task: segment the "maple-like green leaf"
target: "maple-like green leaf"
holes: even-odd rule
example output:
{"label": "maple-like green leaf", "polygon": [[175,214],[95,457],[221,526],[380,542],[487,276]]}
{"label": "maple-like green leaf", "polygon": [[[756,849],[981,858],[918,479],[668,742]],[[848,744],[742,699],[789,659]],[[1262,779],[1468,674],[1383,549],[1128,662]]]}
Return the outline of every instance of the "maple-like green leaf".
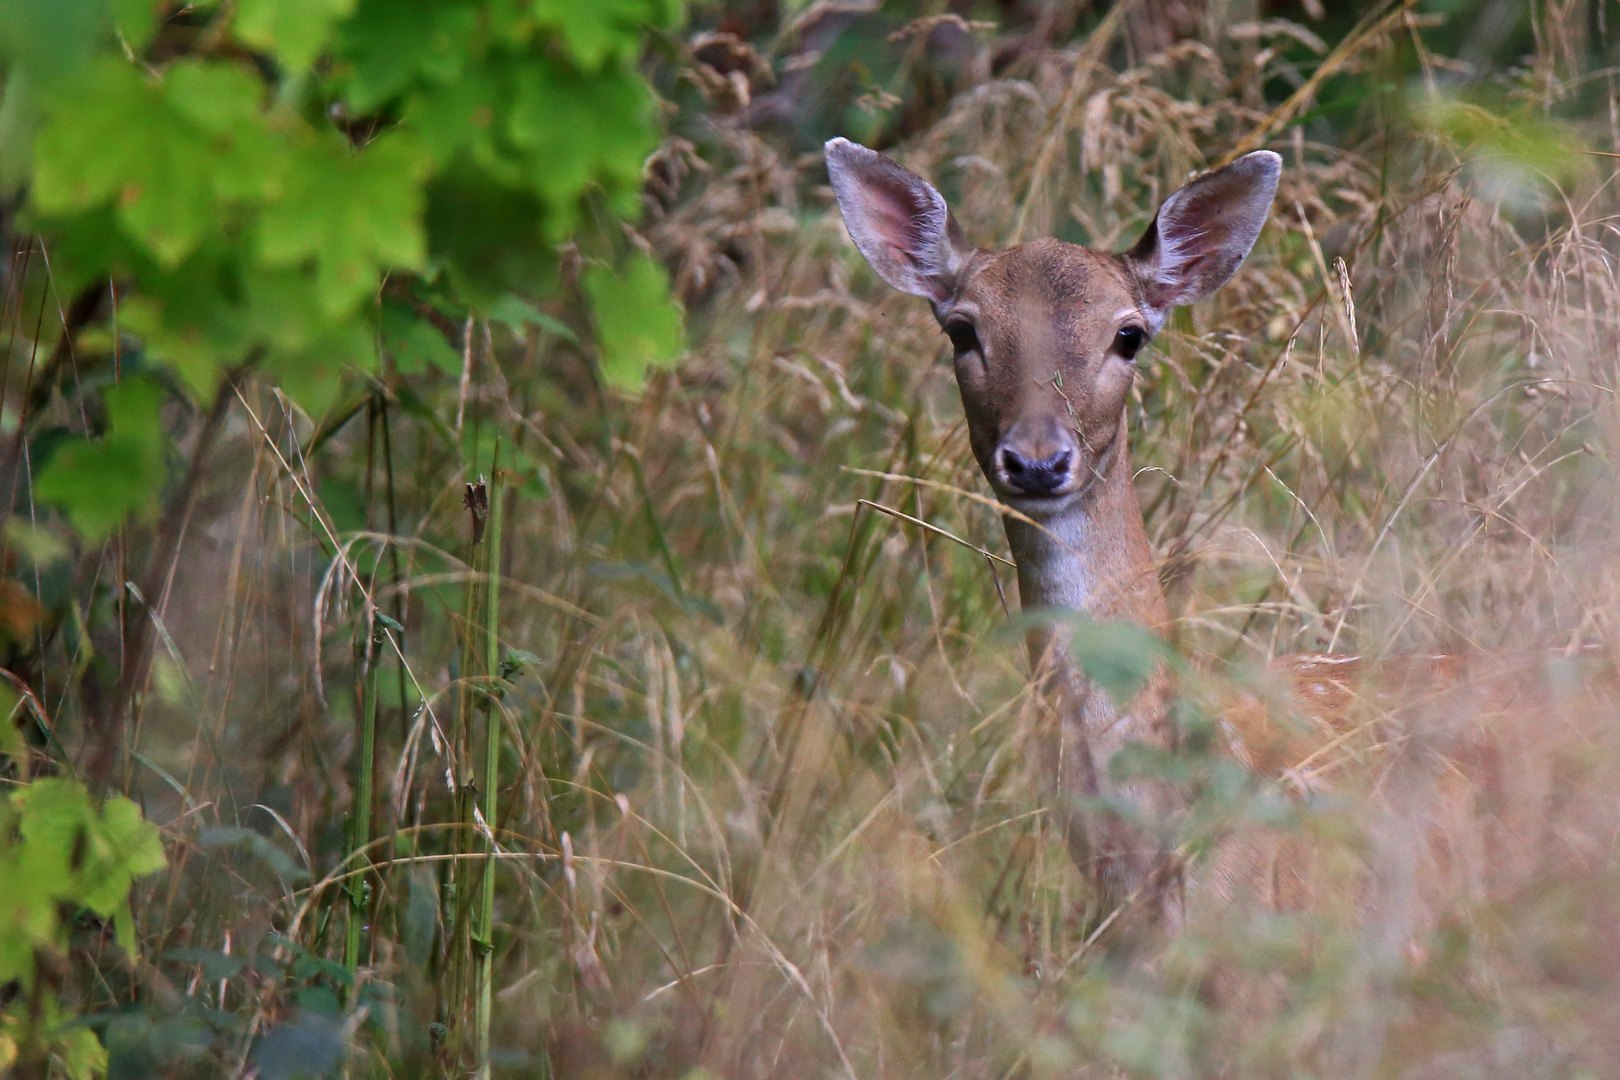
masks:
{"label": "maple-like green leaf", "polygon": [[135,944],[127,900],[134,878],[160,869],[166,864],[159,831],[155,825],[143,819],[139,807],[126,797],[114,797],[107,800],[99,816],[92,816],[86,821],[80,862],[74,891],[76,901],[100,916],[113,919],[118,943],[127,950],[134,950]]}
{"label": "maple-like green leaf", "polygon": [[459,375],[463,360],[436,326],[416,314],[408,305],[395,301],[387,301],[381,306],[380,331],[382,347],[392,357],[395,369],[402,374],[416,374],[431,366],[448,375]]}
{"label": "maple-like green leaf", "polygon": [[91,75],[52,99],[50,119],[36,141],[32,197],[37,208],[50,216],[84,210],[113,199],[120,222],[163,267],[179,264],[218,223],[220,200],[261,196],[272,172],[264,133],[257,120],[258,95],[251,78],[233,65],[190,62],[177,65],[171,82],[161,84],[142,75],[128,63],[109,59],[98,64]]}
{"label": "maple-like green leaf", "polygon": [[53,1026],[54,1044],[53,1057],[60,1062],[68,1080],[100,1080],[108,1074],[109,1054],[92,1029],[76,1023],[59,1023]]}
{"label": "maple-like green leaf", "polygon": [[502,294],[516,289],[529,290],[548,288],[557,275],[554,248],[542,230],[547,210],[533,192],[493,181],[488,173],[463,160],[436,178],[429,187],[425,219],[435,263],[445,267],[454,290],[462,300],[481,307],[495,302]]}
{"label": "maple-like green leaf", "polygon": [[363,114],[372,112],[419,80],[440,85],[458,80],[471,58],[473,36],[478,27],[480,11],[472,4],[455,0],[362,0],[353,17],[343,24],[336,48],[348,67],[348,77],[344,85],[344,97],[355,112]]}
{"label": "maple-like green leaf", "polygon": [[177,374],[194,400],[211,401],[223,367],[242,361],[259,338],[242,294],[243,255],[239,238],[211,235],[187,260],[171,270],[149,269],[141,275],[143,291],[120,303],[120,328],[142,338],[147,356],[166,365]]}
{"label": "maple-like green leaf", "polygon": [[33,971],[32,955],[36,950],[64,948],[67,929],[57,916],[62,905],[79,905],[115,922],[121,945],[135,947],[127,900],[134,878],[165,866],[159,829],[143,819],[139,807],[125,797],[111,797],[98,812],[83,784],[67,778],[45,778],[11,792],[0,809],[0,872],[7,887],[0,890],[0,979],[31,978]]}
{"label": "maple-like green leaf", "polygon": [[610,64],[589,78],[558,63],[548,61],[529,65],[518,75],[516,96],[509,119],[509,136],[516,146],[532,151],[531,182],[548,205],[548,233],[559,240],[573,230],[579,196],[595,182],[610,191],[638,188],[644,159],[657,145],[655,102],[648,87],[632,68]]}
{"label": "maple-like green leaf", "polygon": [[278,268],[254,267],[245,277],[250,335],[266,349],[259,369],[279,382],[286,392],[312,415],[319,416],[337,395],[342,374],[347,370],[375,371],[377,367],[376,338],[370,326],[363,320],[346,315],[334,317],[327,313],[326,292],[319,275],[300,267]]}
{"label": "maple-like green leaf", "polygon": [[206,61],[196,58],[187,58],[172,64],[165,72],[163,84],[168,102],[180,113],[203,130],[216,135],[229,134],[255,122],[264,96],[264,85],[254,72],[239,64]]}
{"label": "maple-like green leaf", "polygon": [[354,11],[356,0],[238,0],[234,29],[237,37],[246,43],[269,51],[291,71],[301,72],[309,68],[325,47],[335,23]]}
{"label": "maple-like green leaf", "polygon": [[[50,235],[57,289],[70,294],[110,276],[119,281],[119,331],[139,337],[138,363],[164,363],[194,398],[210,399],[225,368],[251,358],[309,411],[320,412],[352,372],[375,370],[381,343],[407,372],[459,366],[452,348],[424,324],[363,312],[383,272],[433,270],[454,305],[488,311],[510,293],[543,297],[557,282],[556,245],[575,231],[587,194],[611,215],[635,213],[643,163],[659,137],[657,100],[635,64],[649,29],[676,25],[685,4],[674,0],[244,0],[222,9],[222,27],[261,55],[228,47],[143,57],[168,6],[153,0],[0,0],[0,63],[6,71],[0,107],[0,179],[26,191],[28,222]],[[142,404],[151,423],[142,428],[110,392],[107,434],[65,441],[42,465],[37,491],[59,504],[85,538],[104,536],[131,512],[150,512],[166,475],[158,396]],[[586,285],[598,309],[604,373],[613,384],[633,388],[649,363],[667,362],[681,351],[681,322],[656,265],[632,261],[620,275],[593,270]],[[385,121],[378,130],[354,129],[318,106],[336,95],[353,117],[370,113]],[[514,327],[540,321],[511,302],[500,313]]]}
{"label": "maple-like green leaf", "polygon": [[669,296],[668,278],[660,265],[639,253],[631,258],[620,275],[603,266],[589,266],[584,277],[585,290],[591,301],[596,324],[603,376],[610,385],[630,393],[640,390],[649,366],[671,366],[680,356],[685,346],[681,312]]}
{"label": "maple-like green leaf", "polygon": [[45,86],[76,76],[94,46],[103,15],[100,0],[0,0],[0,60],[5,62],[8,79],[18,69],[26,70],[38,85]]}
{"label": "maple-like green leaf", "polygon": [[107,5],[114,27],[133,51],[139,53],[143,51],[158,31],[156,0],[107,0]]}
{"label": "maple-like green leaf", "polygon": [[378,365],[375,336],[363,322],[349,319],[335,321],[300,346],[281,345],[271,348],[262,364],[265,372],[277,380],[290,398],[302,406],[311,417],[318,418],[334,404],[340,393],[342,376],[347,372],[376,372]]}
{"label": "maple-like green leaf", "polygon": [[557,32],[575,58],[587,69],[596,69],[606,60],[616,58],[633,59],[640,50],[643,31],[648,27],[669,28],[675,26],[680,14],[680,5],[666,0],[593,0],[589,3],[581,3],[577,0],[535,0],[533,11],[538,23]]}
{"label": "maple-like green leaf", "polygon": [[75,438],[59,448],[36,479],[36,495],[43,500],[62,505],[75,529],[92,542],[105,538],[130,513],[146,515],[156,510],[156,496],[164,478],[164,441],[160,411],[162,395],[159,387],[147,378],[130,378],[104,392],[109,430],[102,440]]}
{"label": "maple-like green leaf", "polygon": [[491,320],[504,324],[513,334],[522,335],[530,324],[571,342],[577,341],[573,331],[558,319],[542,311],[533,304],[511,294],[505,294],[489,307],[487,314]]}
{"label": "maple-like green leaf", "polygon": [[107,59],[96,66],[93,74],[53,100],[50,119],[36,142],[32,195],[35,206],[48,215],[86,209],[107,199],[116,199],[121,221],[158,261],[173,266],[186,256],[212,224],[214,207],[206,143],[187,125],[173,123],[166,113],[161,87],[125,63]]}
{"label": "maple-like green leaf", "polygon": [[380,138],[358,154],[330,141],[311,141],[294,153],[287,169],[282,197],[263,212],[259,229],[259,255],[267,266],[294,266],[309,260],[315,262],[324,312],[333,317],[352,310],[357,301],[375,289],[380,268],[416,269],[425,261],[425,243],[421,219],[423,162],[414,145],[397,136]]}

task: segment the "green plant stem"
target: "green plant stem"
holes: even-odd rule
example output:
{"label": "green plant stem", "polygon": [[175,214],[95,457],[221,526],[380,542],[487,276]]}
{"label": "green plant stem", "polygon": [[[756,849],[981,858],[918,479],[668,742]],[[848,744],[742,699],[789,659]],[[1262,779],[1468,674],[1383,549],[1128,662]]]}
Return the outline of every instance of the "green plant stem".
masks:
{"label": "green plant stem", "polygon": [[486,747],[483,792],[484,846],[485,854],[476,936],[476,974],[477,994],[475,1012],[477,1071],[478,1080],[487,1080],[490,1072],[489,1060],[492,1011],[495,841],[494,830],[497,821],[501,722],[500,700],[495,683],[500,676],[498,623],[502,528],[501,494],[498,475],[500,442],[496,441],[489,485],[489,519],[486,533],[484,558],[486,598],[484,606],[484,627],[486,694]]}
{"label": "green plant stem", "polygon": [[[368,627],[364,697],[359,726],[360,753],[355,782],[356,799],[352,816],[349,855],[370,861],[366,851],[371,839],[376,717],[380,662],[379,642],[381,630],[373,616]],[[349,1005],[354,1006],[357,987],[357,974],[361,950],[362,927],[367,913],[366,898],[369,876],[361,875],[352,879],[348,887],[349,913],[346,930],[344,964],[350,976]]]}

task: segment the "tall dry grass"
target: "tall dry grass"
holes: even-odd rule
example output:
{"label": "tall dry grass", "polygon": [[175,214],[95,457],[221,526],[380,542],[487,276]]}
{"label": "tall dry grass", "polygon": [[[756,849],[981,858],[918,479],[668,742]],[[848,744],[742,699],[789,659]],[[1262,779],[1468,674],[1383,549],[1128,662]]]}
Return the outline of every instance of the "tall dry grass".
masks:
{"label": "tall dry grass", "polygon": [[[1188,753],[1200,796],[1187,929],[1126,954],[1099,935],[1045,806],[1013,594],[999,522],[972,459],[940,335],[925,306],[887,292],[848,244],[817,161],[716,112],[703,153],[672,139],[646,239],[668,259],[690,308],[692,355],[637,401],[602,401],[568,343],[474,323],[464,329],[468,377],[420,389],[385,379],[338,430],[255,385],[232,410],[163,594],[146,610],[121,589],[123,547],[39,561],[37,591],[65,590],[69,612],[27,673],[62,728],[44,755],[78,756],[86,667],[117,663],[120,626],[155,614],[163,643],[121,774],[166,830],[173,865],[137,898],[144,953],[79,991],[85,1008],[123,1008],[106,1028],[109,1045],[181,1047],[196,1073],[246,1075],[264,1032],[340,1030],[379,1074],[453,1073],[470,1048],[482,836],[497,843],[492,1044],[505,1075],[797,1077],[1298,1076],[1605,1076],[1620,1066],[1615,693],[1617,306],[1614,160],[1608,116],[1571,114],[1569,96],[1591,91],[1564,23],[1547,17],[1533,62],[1504,82],[1494,119],[1466,104],[1452,60],[1422,54],[1419,79],[1371,100],[1351,142],[1315,142],[1310,88],[1284,112],[1261,92],[1305,43],[1353,81],[1387,79],[1420,28],[1399,12],[1329,50],[1306,26],[1228,22],[1125,66],[1108,40],[1035,50],[958,94],[897,156],[941,185],[978,243],[1049,234],[1114,250],[1130,244],[1179,182],[1262,134],[1286,161],[1274,217],[1238,279],[1159,336],[1130,410],[1137,481],[1177,617],[1176,643],[1205,673],[1187,688],[1189,725],[1209,724],[1223,701],[1272,693],[1263,662],[1294,651],[1345,651],[1370,658],[1338,742],[1276,705],[1311,748],[1278,775],[1253,775],[1222,756],[1218,731]],[[458,640],[483,648],[463,484],[487,469],[497,433],[510,445],[498,612],[508,683],[492,707],[501,744],[499,820],[482,821],[483,662],[464,672]],[[356,683],[381,662],[372,874],[345,853],[341,822],[355,808]],[[366,922],[350,1027],[335,1008],[350,894]],[[405,627],[367,654],[373,610]],[[962,543],[866,507],[863,499],[928,522]],[[1445,651],[1445,678],[1411,658]],[[71,392],[48,404],[73,423]],[[214,954],[265,959],[236,970]]]}

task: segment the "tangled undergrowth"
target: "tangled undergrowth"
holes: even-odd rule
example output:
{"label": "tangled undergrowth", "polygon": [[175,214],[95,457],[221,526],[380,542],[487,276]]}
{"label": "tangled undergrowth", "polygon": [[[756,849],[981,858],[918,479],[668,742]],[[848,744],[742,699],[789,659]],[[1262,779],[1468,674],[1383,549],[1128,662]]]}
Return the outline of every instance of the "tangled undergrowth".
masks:
{"label": "tangled undergrowth", "polygon": [[[172,416],[185,464],[209,422],[219,426],[184,513],[83,549],[28,489],[29,469],[110,376],[117,328],[88,339],[30,414],[4,413],[14,485],[3,629],[32,771],[73,773],[91,755],[95,694],[121,677],[126,626],[152,619],[156,657],[111,776],[161,829],[169,866],[135,884],[133,950],[88,917],[43,978],[103,1041],[115,1076],[459,1075],[474,1057],[475,966],[494,966],[489,1060],[498,1075],[579,1077],[1608,1076],[1620,1065],[1616,642],[1615,367],[1620,345],[1612,75],[1569,4],[1544,3],[1522,65],[1486,71],[1438,16],[1386,3],[1327,43],[1308,18],[1204,18],[1201,35],[1157,41],[1122,7],[1072,26],[1006,9],[990,28],[930,7],[922,24],[821,4],[764,27],[707,8],[660,62],[672,132],[650,166],[641,242],[663,259],[688,310],[690,353],[636,399],[603,392],[585,351],[553,322],[447,325],[463,374],[385,372],[325,416],[306,416],[272,387],[247,378],[217,416]],[[1174,608],[1190,723],[1208,723],[1232,696],[1272,694],[1264,662],[1293,652],[1354,652],[1372,669],[1341,738],[1301,736],[1302,756],[1249,770],[1224,756],[1216,728],[1177,765],[1200,785],[1185,930],[1129,955],[1085,919],[1080,881],[1048,819],[1001,523],[971,456],[941,336],[924,304],[893,295],[859,260],[832,205],[813,135],[832,115],[941,186],[971,239],[990,246],[1046,235],[1118,251],[1189,173],[1264,144],[1286,163],[1274,212],[1248,265],[1215,299],[1178,315],[1149,350],[1130,417],[1138,486]],[[4,307],[12,386],[60,334],[37,246],[17,238]],[[160,595],[141,595],[125,562],[170,534]],[[852,48],[888,56],[888,82],[837,90]],[[810,104],[801,72],[845,95],[845,112]],[[1409,661],[1435,652],[1464,674],[1437,679]],[[493,881],[493,927],[478,918],[485,880]]]}

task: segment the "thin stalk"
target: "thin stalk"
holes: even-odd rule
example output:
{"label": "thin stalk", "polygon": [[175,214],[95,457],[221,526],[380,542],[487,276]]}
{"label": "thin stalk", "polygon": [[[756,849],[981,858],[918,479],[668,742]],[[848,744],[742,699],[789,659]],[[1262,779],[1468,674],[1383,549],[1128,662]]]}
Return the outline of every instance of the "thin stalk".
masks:
{"label": "thin stalk", "polygon": [[[374,615],[370,618],[363,657],[366,666],[359,729],[360,752],[355,781],[356,798],[351,823],[348,855],[358,854],[369,865],[368,847],[371,841],[376,719],[380,660],[379,642],[381,627]],[[348,1004],[353,1008],[358,987],[357,977],[362,941],[362,927],[369,909],[370,875],[359,875],[350,880],[347,890],[349,905],[344,954],[344,965],[349,974]]]}
{"label": "thin stalk", "polygon": [[477,953],[472,869],[460,856],[471,854],[476,843],[477,779],[472,770],[472,731],[476,689],[482,659],[473,628],[482,626],[483,591],[486,583],[483,536],[487,512],[487,485],[481,475],[476,482],[467,484],[465,502],[470,518],[471,534],[468,564],[475,570],[466,590],[462,616],[455,740],[457,768],[456,819],[464,826],[453,833],[450,887],[446,893],[454,908],[447,952],[450,968],[446,1001],[454,1003],[452,1059],[459,1059],[466,1044],[466,1009],[477,981],[469,982],[469,958]]}
{"label": "thin stalk", "polygon": [[498,601],[503,519],[499,472],[500,439],[496,439],[489,486],[489,514],[484,555],[485,581],[484,627],[486,694],[486,749],[483,786],[484,856],[481,893],[475,940],[477,950],[475,966],[477,989],[475,1012],[477,1080],[488,1080],[492,1013],[494,900],[495,894],[495,827],[497,823],[501,724],[501,709],[496,681],[500,673],[498,624],[499,612]]}

